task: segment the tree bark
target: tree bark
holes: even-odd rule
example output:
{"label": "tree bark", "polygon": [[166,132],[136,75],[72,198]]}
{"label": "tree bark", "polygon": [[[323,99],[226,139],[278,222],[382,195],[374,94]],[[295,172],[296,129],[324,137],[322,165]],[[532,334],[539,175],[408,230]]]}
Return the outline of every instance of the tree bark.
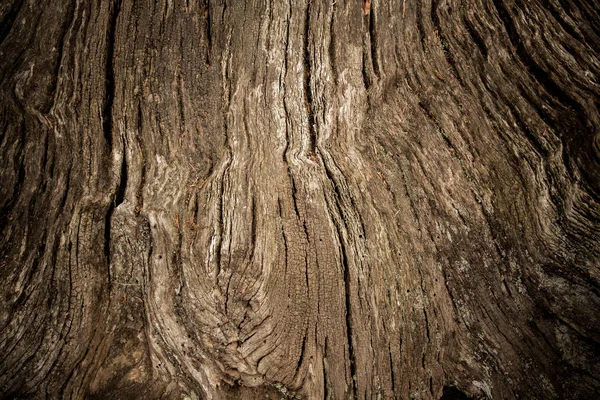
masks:
{"label": "tree bark", "polygon": [[0,392],[2,398],[178,399],[273,398],[345,399],[594,398],[600,393],[600,8],[593,0],[380,0],[216,1],[160,0],[46,1],[3,0],[0,6]]}

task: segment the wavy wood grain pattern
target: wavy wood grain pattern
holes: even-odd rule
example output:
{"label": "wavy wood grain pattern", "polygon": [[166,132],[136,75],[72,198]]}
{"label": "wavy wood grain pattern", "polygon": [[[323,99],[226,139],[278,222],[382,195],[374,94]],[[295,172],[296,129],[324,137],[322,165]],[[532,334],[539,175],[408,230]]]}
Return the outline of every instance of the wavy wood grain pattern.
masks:
{"label": "wavy wood grain pattern", "polygon": [[0,4],[0,390],[1,398],[307,398],[311,399],[592,398],[600,392],[600,223],[600,8],[591,0],[493,0],[251,1],[125,0],[32,2],[7,0]]}

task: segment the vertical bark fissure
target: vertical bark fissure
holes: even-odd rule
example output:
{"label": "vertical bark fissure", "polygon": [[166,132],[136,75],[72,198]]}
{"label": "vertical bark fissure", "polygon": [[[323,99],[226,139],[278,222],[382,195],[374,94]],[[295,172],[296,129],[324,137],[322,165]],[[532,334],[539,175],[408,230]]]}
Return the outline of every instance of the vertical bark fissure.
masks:
{"label": "vertical bark fissure", "polygon": [[224,214],[225,210],[224,206],[225,184],[225,180],[232,162],[233,152],[230,141],[230,130],[228,118],[231,111],[231,105],[232,95],[230,69],[230,57],[232,57],[231,50],[231,37],[233,28],[230,28],[227,37],[227,42],[224,50],[221,55],[221,65],[222,95],[225,105],[222,116],[223,120],[224,143],[226,150],[226,157],[220,177],[217,183],[218,187],[217,224],[216,232],[212,234],[216,234],[215,253],[215,278],[217,281],[222,269],[221,262],[221,257],[224,229]]}
{"label": "vertical bark fissure", "polygon": [[[113,142],[112,138],[113,132],[112,119],[113,115],[113,104],[115,93],[114,65],[114,49],[116,38],[117,21],[120,12],[121,0],[118,0],[113,3],[109,14],[109,18],[107,36],[107,48],[105,72],[105,100],[102,120],[104,136],[110,154],[113,150]],[[111,287],[111,251],[110,247],[111,243],[111,222],[114,210],[123,201],[126,182],[126,167],[125,144],[123,137],[123,151],[119,181],[113,198],[110,203],[106,214],[104,238],[105,239],[104,250],[107,266],[107,276],[109,288]]]}
{"label": "vertical bark fissure", "polygon": [[[179,123],[180,133],[179,138],[180,144],[184,138],[186,125],[184,100],[183,89],[183,80],[178,70],[177,75],[178,82],[177,83],[177,102],[179,117]],[[183,47],[183,44],[180,45]]]}
{"label": "vertical bark fissure", "polygon": [[369,25],[368,29],[370,42],[371,60],[375,76],[378,78],[380,77],[380,71],[378,57],[378,39],[377,34],[375,13],[376,9],[375,7],[375,3],[372,3],[369,15]]}
{"label": "vertical bark fissure", "polygon": [[415,20],[417,32],[419,37],[419,41],[423,50],[425,50],[426,46],[425,39],[426,39],[424,26],[423,23],[423,14],[421,8],[425,3],[420,2],[413,5],[416,11],[415,14]]}
{"label": "vertical bark fissure", "polygon": [[252,263],[254,256],[257,242],[256,238],[257,230],[257,215],[255,194],[253,193],[251,197],[250,204],[251,221],[250,224],[250,237],[249,244],[250,248],[247,252],[247,257],[248,263]]}
{"label": "vertical bark fissure", "polygon": [[332,218],[338,240],[341,260],[343,270],[344,286],[344,293],[346,313],[345,317],[348,352],[352,385],[352,395],[354,399],[358,394],[358,386],[356,372],[356,366],[355,347],[353,339],[353,324],[352,320],[353,316],[353,304],[351,290],[351,281],[352,277],[350,273],[350,267],[347,258],[347,251],[345,241],[345,236],[342,232],[342,224],[344,224],[344,229],[347,230],[346,222],[343,215],[340,203],[341,195],[340,190],[337,185],[327,164],[324,162],[325,171],[335,193],[335,210]]}
{"label": "vertical bark fissure", "polygon": [[289,45],[290,41],[290,32],[291,8],[286,25],[286,30],[285,51],[283,63],[284,68],[280,76],[280,86],[282,89],[283,106],[285,119],[285,143],[282,154],[282,159],[287,168],[288,174],[291,180],[291,173],[288,160],[289,156],[288,153],[290,138],[289,132],[290,128],[290,117],[288,105],[286,81],[288,70]]}
{"label": "vertical bark fissure", "polygon": [[114,66],[114,49],[116,38],[116,30],[118,17],[120,13],[121,0],[116,0],[110,5],[112,6],[109,13],[109,18],[107,32],[107,38],[106,40],[107,46],[105,72],[105,94],[103,116],[102,120],[104,136],[109,150],[112,150],[112,137],[113,133],[112,120],[112,110],[115,93]]}
{"label": "vertical bark fissure", "polygon": [[363,83],[366,91],[368,92],[372,82],[369,76],[367,64],[368,59],[366,49],[365,50],[366,45],[363,38],[363,43],[362,62],[362,66],[361,70]]}
{"label": "vertical bark fissure", "polygon": [[331,70],[334,85],[338,83],[338,77],[336,61],[336,51],[335,46],[336,42],[335,25],[335,11],[336,5],[335,0],[331,6],[331,16],[329,26],[329,41],[328,52]]}
{"label": "vertical bark fissure", "polygon": [[118,207],[124,201],[128,178],[127,158],[126,145],[126,141],[124,136],[121,136],[122,142],[122,159],[121,164],[120,177],[115,197],[114,208]]}
{"label": "vertical bark fissure", "polygon": [[[212,30],[211,15],[211,5],[210,0],[205,0],[205,4],[204,6],[206,10],[206,34],[207,42],[206,61],[206,65],[210,65],[212,50],[212,35],[211,28]],[[188,7],[186,4],[186,8]]]}
{"label": "vertical bark fissure", "polygon": [[282,213],[283,211],[280,198],[278,198],[278,213],[280,225],[281,233],[283,239],[284,253],[284,264],[285,268],[284,277],[288,276],[287,275],[288,264],[289,262],[288,245],[287,238],[284,227],[285,220]]}
{"label": "vertical bark fissure", "polygon": [[350,282],[351,278],[346,254],[346,250],[343,242],[344,240],[338,226],[336,225],[337,234],[339,239],[341,257],[342,261],[344,281],[344,288],[346,312],[346,318],[345,318],[350,367],[350,378],[352,382],[353,398],[358,397],[358,385],[356,373],[356,361],[353,337],[352,320],[353,317],[352,312],[352,303]]}
{"label": "vertical bark fissure", "polygon": [[301,371],[302,364],[304,360],[305,353],[306,347],[307,333],[306,331],[303,335],[302,343],[301,348],[300,355],[298,359],[295,375],[297,376]]}
{"label": "vertical bark fissure", "polygon": [[432,397],[434,396],[433,387],[433,378],[431,375],[429,378],[429,391]]}
{"label": "vertical bark fissure", "polygon": [[396,394],[395,376],[394,367],[391,345],[391,340],[388,340],[388,347],[389,365],[391,380],[391,385],[392,393]]}
{"label": "vertical bark fissure", "polygon": [[329,396],[328,379],[326,363],[327,353],[327,338],[325,338],[324,343],[323,355],[321,365],[322,363],[323,379],[323,390],[324,396],[322,397],[326,400],[329,400]]}
{"label": "vertical bark fissure", "polygon": [[309,141],[308,148],[308,156],[315,154],[316,146],[315,117],[313,107],[312,88],[311,90],[312,82],[311,56],[310,49],[310,8],[311,3],[309,0],[305,12],[304,41],[304,85],[305,103],[308,120]]}
{"label": "vertical bark fissure", "polygon": [[137,102],[137,135],[136,137],[138,145],[138,149],[140,161],[139,163],[140,167],[140,182],[136,194],[136,212],[139,213],[142,209],[144,205],[144,200],[143,196],[144,192],[144,186],[146,182],[146,159],[145,154],[146,150],[144,141],[143,136],[143,128],[144,128],[142,107],[140,98]]}

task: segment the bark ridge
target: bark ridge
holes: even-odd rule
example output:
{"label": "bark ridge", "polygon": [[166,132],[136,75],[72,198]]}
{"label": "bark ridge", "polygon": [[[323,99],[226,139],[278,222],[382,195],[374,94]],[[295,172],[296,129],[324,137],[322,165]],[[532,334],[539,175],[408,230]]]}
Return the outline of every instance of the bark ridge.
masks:
{"label": "bark ridge", "polygon": [[46,4],[7,0],[0,4],[0,396],[4,398],[395,398],[402,399],[501,398],[588,399],[600,393],[600,293],[600,29],[600,10],[595,1],[435,0],[292,1],[99,1],[59,0]]}

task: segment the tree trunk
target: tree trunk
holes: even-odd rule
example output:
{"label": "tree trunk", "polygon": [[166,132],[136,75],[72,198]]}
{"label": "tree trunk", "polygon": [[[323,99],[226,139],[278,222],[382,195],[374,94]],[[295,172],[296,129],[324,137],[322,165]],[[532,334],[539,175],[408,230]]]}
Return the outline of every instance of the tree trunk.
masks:
{"label": "tree trunk", "polygon": [[352,0],[245,1],[127,0],[30,2],[3,0],[0,6],[0,396],[4,398],[176,399],[271,398],[347,399],[596,398],[600,390],[600,9],[594,0]]}

